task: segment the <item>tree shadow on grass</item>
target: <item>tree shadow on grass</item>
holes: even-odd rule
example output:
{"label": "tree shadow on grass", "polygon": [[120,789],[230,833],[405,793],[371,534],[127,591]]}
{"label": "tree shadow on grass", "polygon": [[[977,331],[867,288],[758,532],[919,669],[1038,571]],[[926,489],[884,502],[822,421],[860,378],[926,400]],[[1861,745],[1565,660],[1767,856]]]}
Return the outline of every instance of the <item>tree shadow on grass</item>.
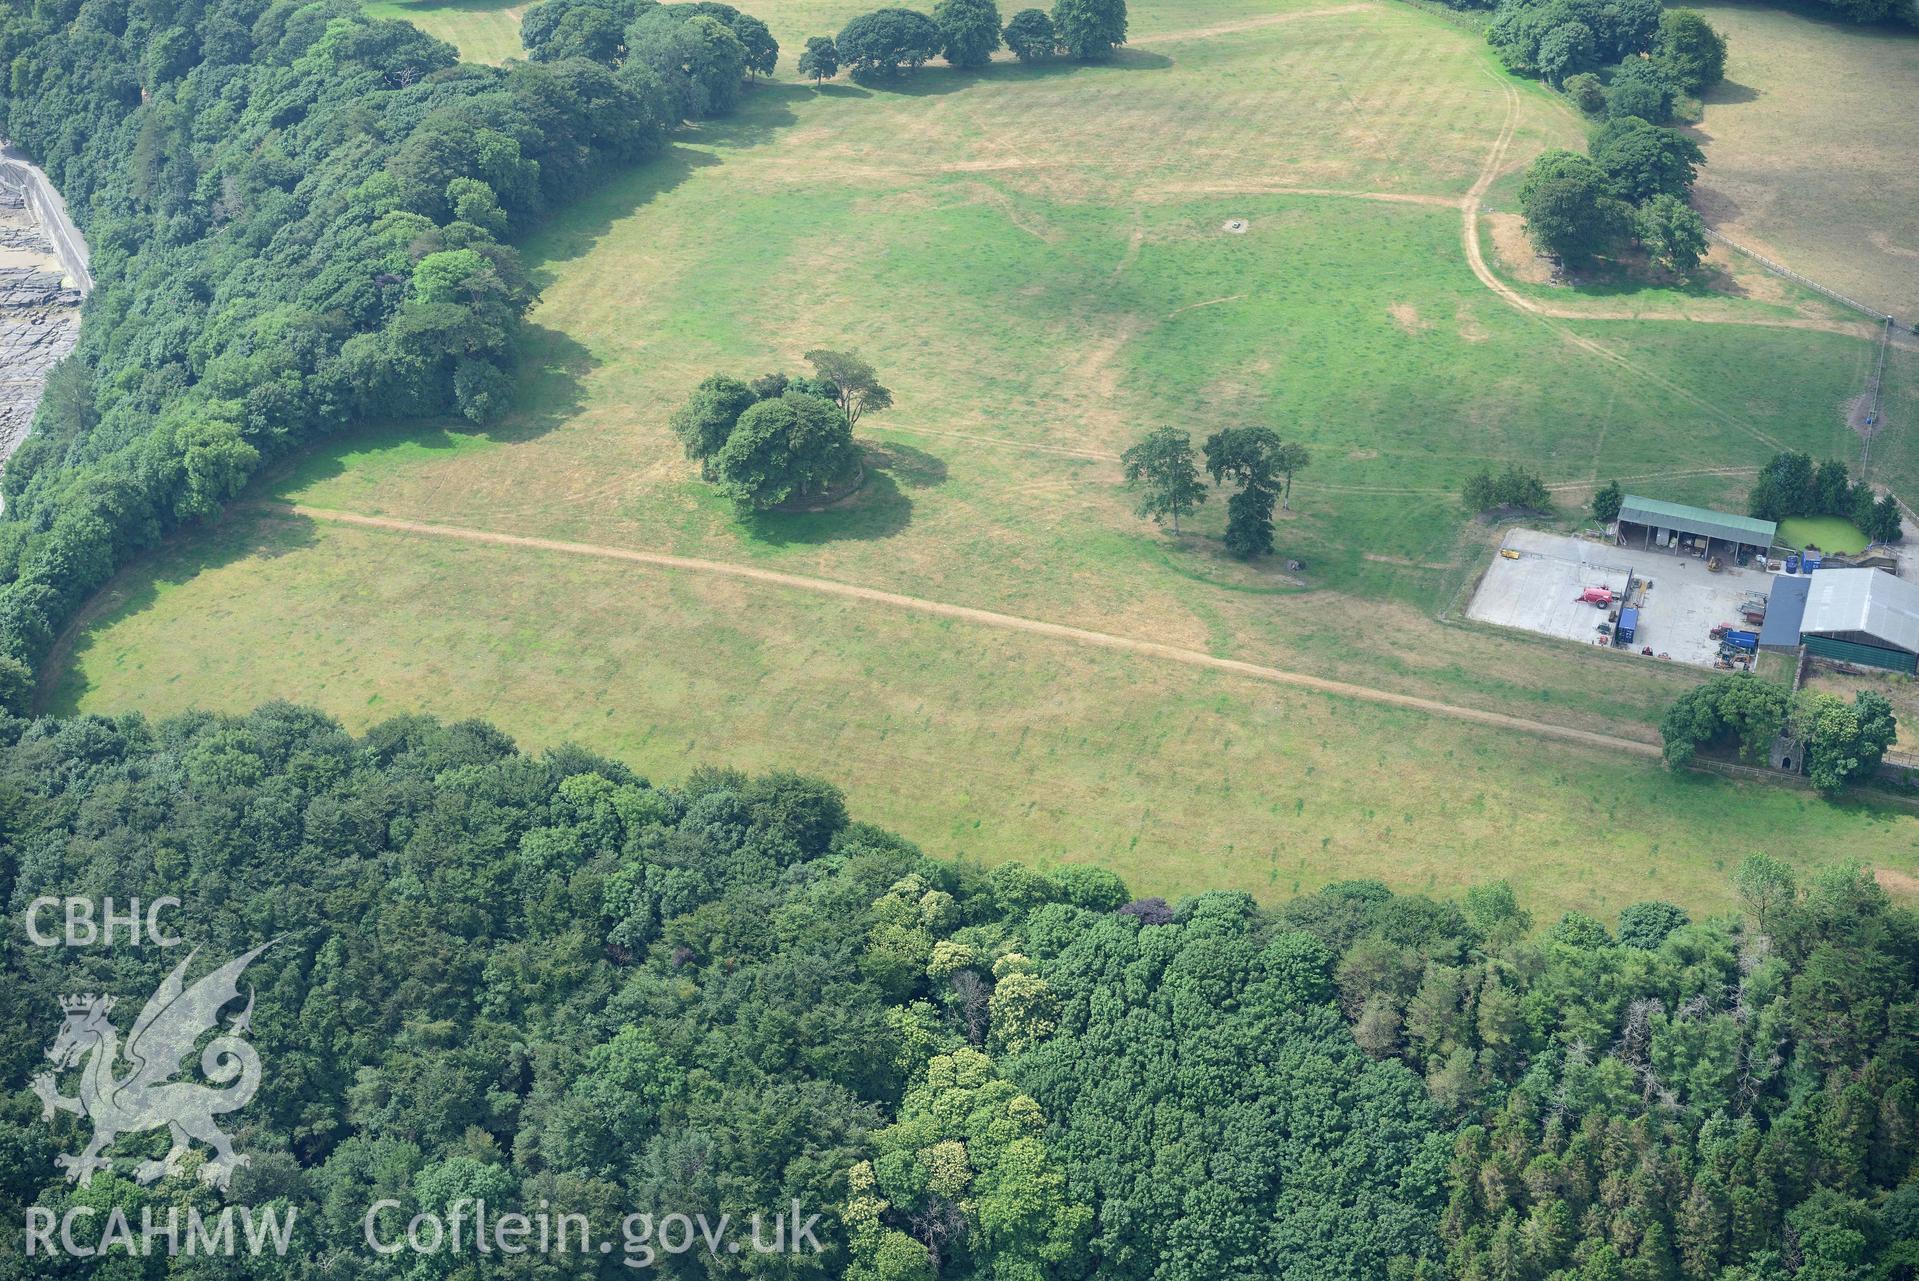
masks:
{"label": "tree shadow on grass", "polygon": [[913,503],[890,475],[876,469],[869,469],[866,482],[858,493],[829,508],[811,512],[757,512],[742,518],[742,529],[754,540],[774,547],[889,538],[901,532],[910,524]]}
{"label": "tree shadow on grass", "polygon": [[860,441],[867,467],[889,473],[899,484],[912,489],[932,488],[944,484],[948,476],[947,466],[943,459],[912,446],[897,442]]}
{"label": "tree shadow on grass", "polygon": [[760,80],[747,89],[737,110],[727,115],[694,123],[686,127],[676,136],[679,141],[698,147],[710,146],[723,150],[736,150],[762,145],[783,129],[798,122],[794,103],[817,96],[811,83]]}
{"label": "tree shadow on grass", "polygon": [[349,455],[387,449],[456,453],[477,443],[512,444],[533,440],[561,425],[582,409],[586,400],[584,380],[600,363],[585,346],[564,332],[531,323],[524,328],[525,341],[514,375],[513,405],[501,420],[483,427],[452,415],[422,419],[380,420],[357,425],[267,469],[248,488],[248,499],[284,499],[312,485],[345,475]]}
{"label": "tree shadow on grass", "polygon": [[246,559],[270,560],[308,549],[317,544],[317,522],[299,515],[244,506],[230,510],[214,524],[186,526],[120,570],[67,625],[42,663],[32,706],[35,714],[69,717],[79,714],[84,698],[93,687],[84,668],[99,636],[119,623],[151,609],[165,590],[189,583],[203,573]]}
{"label": "tree shadow on grass", "polygon": [[1750,103],[1756,101],[1763,95],[1761,90],[1730,80],[1723,80],[1701,95],[1701,102],[1708,107],[1718,105]]}
{"label": "tree shadow on grass", "polygon": [[866,480],[858,492],[820,511],[756,513],[742,520],[743,529],[755,540],[778,547],[885,538],[901,533],[911,522],[913,502],[906,490],[931,488],[947,481],[945,461],[914,447],[895,443],[882,444],[860,440]]}
{"label": "tree shadow on grass", "polygon": [[691,177],[699,169],[723,163],[717,156],[682,143],[695,140],[695,134],[682,134],[659,155],[625,169],[559,211],[519,246],[534,286],[542,291],[560,279],[560,266],[589,253],[615,224]]}
{"label": "tree shadow on grass", "polygon": [[1583,268],[1577,276],[1569,277],[1570,292],[1581,298],[1597,299],[1664,298],[1686,298],[1700,300],[1744,295],[1745,291],[1734,283],[1731,277],[1718,268],[1704,269],[1687,278],[1674,278],[1664,272],[1655,274],[1642,262],[1627,263],[1604,261]]}

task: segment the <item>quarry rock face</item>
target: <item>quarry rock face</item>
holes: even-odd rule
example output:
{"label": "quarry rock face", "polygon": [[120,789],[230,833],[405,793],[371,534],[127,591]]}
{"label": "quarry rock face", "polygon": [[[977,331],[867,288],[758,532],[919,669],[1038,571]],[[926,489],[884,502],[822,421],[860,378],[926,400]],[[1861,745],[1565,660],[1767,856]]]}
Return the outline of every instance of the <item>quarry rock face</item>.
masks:
{"label": "quarry rock face", "polygon": [[28,432],[51,368],[74,348],[78,338],[82,295],[64,272],[47,235],[22,192],[0,186],[0,460],[11,454]]}

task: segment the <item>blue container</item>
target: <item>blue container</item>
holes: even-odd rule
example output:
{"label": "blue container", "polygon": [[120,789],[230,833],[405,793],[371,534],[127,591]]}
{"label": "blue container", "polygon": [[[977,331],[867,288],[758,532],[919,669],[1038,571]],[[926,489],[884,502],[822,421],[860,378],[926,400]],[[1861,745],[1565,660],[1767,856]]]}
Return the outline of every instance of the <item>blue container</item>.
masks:
{"label": "blue container", "polygon": [[1622,645],[1634,642],[1639,611],[1635,608],[1623,608],[1614,633],[1616,643]]}
{"label": "blue container", "polygon": [[1724,636],[1724,641],[1739,650],[1746,652],[1756,651],[1758,640],[1758,634],[1750,631],[1729,631]]}
{"label": "blue container", "polygon": [[1818,569],[1823,564],[1823,553],[1816,551],[1807,551],[1804,556],[1803,565],[1804,572],[1811,573]]}
{"label": "blue container", "polygon": [[1789,552],[1785,560],[1785,572],[1789,574],[1795,574],[1799,572],[1800,558],[1798,552]]}

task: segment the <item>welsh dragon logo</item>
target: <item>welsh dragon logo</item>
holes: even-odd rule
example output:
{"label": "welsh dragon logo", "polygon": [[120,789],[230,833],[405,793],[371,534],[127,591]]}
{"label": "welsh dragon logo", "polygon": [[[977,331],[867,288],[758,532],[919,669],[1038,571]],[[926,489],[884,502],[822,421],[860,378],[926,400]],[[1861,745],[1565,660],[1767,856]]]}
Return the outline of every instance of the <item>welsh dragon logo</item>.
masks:
{"label": "welsh dragon logo", "polygon": [[[121,1135],[167,1127],[172,1145],[163,1158],[139,1163],[134,1176],[143,1185],[177,1172],[195,1140],[213,1149],[214,1156],[199,1168],[199,1179],[225,1190],[234,1171],[250,1159],[233,1151],[231,1139],[216,1126],[214,1117],[241,1109],[253,1098],[262,1077],[259,1055],[241,1035],[249,1030],[254,996],[249,988],[246,1007],[201,1051],[200,1069],[220,1089],[173,1079],[200,1036],[215,1029],[221,1009],[238,998],[238,977],[271,942],[240,956],[186,987],[184,975],[198,949],[175,967],[144,1006],[122,1051],[117,1031],[107,1018],[116,998],[90,994],[60,998],[67,1019],[46,1054],[56,1069],[36,1076],[31,1086],[42,1102],[42,1119],[51,1119],[56,1109],[87,1117],[95,1126],[92,1139],[80,1155],[62,1154],[54,1160],[71,1181],[86,1186],[96,1171],[112,1168],[112,1159],[103,1155]],[[77,1098],[59,1095],[55,1074],[83,1064]],[[117,1074],[122,1052],[130,1070]]]}

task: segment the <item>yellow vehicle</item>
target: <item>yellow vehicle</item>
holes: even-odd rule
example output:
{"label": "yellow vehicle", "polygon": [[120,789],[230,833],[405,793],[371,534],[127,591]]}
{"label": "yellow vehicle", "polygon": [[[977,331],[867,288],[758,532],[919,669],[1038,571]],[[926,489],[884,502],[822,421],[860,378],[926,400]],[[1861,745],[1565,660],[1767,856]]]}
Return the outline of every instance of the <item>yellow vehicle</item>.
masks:
{"label": "yellow vehicle", "polygon": [[1515,549],[1502,547],[1499,553],[1502,557],[1511,560],[1516,560],[1520,559],[1520,553]]}

